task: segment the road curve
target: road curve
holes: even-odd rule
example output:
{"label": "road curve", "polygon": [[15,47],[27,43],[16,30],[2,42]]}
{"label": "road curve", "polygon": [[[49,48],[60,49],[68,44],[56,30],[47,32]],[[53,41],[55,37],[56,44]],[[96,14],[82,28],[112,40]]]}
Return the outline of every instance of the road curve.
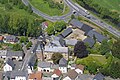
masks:
{"label": "road curve", "polygon": [[71,9],[70,7],[70,12],[64,15],[60,16],[50,16],[44,13],[37,9],[31,4],[30,3],[29,1],[30,0],[22,0],[23,3],[27,6],[30,4],[32,9],[35,14],[37,14],[37,15],[42,17],[53,22],[63,20],[68,20],[68,19],[73,13],[72,7]]}
{"label": "road curve", "polygon": [[[65,3],[74,10],[80,15],[84,17],[90,21],[94,23],[104,29],[105,29],[112,34],[117,37],[120,38],[120,31],[119,31],[115,28],[110,25],[109,25],[106,23],[97,18],[91,14],[89,14],[84,10],[86,9],[80,8],[82,7],[76,4],[78,3],[75,3],[71,0],[64,0]],[[89,17],[88,18],[88,16],[89,16]]]}

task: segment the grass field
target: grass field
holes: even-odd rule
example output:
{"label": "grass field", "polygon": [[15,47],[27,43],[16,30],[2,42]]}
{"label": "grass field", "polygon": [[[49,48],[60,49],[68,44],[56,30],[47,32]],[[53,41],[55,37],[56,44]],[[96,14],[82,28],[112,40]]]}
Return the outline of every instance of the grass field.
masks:
{"label": "grass field", "polygon": [[65,14],[69,12],[69,8],[67,7],[65,8],[65,12],[63,14],[63,10],[59,10],[56,8],[50,8],[48,3],[46,3],[42,0],[30,0],[30,3],[35,7],[44,13],[45,13],[51,16],[60,15],[61,15]]}
{"label": "grass field", "polygon": [[18,18],[22,19],[20,18],[25,18],[26,17],[30,22],[34,20],[32,19],[40,18],[38,19],[43,19],[35,14],[31,14],[24,10],[25,9],[20,9],[16,7],[18,6],[14,6],[13,9],[8,11],[6,10],[5,9],[3,4],[0,4],[0,14],[2,15],[9,14],[10,16],[10,18],[11,16],[14,22],[15,23],[16,23],[15,20],[16,22]]}
{"label": "grass field", "polygon": [[110,9],[108,10],[116,11],[120,13],[120,0],[93,0],[94,2],[104,7]]}

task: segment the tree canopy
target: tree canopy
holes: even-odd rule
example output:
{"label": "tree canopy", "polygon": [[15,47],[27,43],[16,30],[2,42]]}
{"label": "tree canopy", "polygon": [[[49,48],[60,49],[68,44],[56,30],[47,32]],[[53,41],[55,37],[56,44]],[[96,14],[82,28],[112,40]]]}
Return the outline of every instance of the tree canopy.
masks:
{"label": "tree canopy", "polygon": [[85,44],[83,43],[85,42],[79,41],[78,41],[76,45],[74,47],[74,56],[77,56],[78,58],[82,58],[87,56],[88,54],[87,48]]}
{"label": "tree canopy", "polygon": [[51,58],[52,59],[54,64],[59,64],[59,60],[64,57],[63,56],[61,53],[54,53]]}

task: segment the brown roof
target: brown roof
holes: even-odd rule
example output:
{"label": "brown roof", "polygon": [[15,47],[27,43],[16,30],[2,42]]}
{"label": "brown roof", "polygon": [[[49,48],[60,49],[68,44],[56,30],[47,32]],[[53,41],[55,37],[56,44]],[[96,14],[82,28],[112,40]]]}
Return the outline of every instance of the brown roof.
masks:
{"label": "brown roof", "polygon": [[78,74],[74,69],[69,71],[68,71],[67,75],[70,79],[74,80],[78,75]]}
{"label": "brown roof", "polygon": [[84,66],[80,64],[78,65],[76,65],[76,69],[79,69],[83,71],[84,70]]}
{"label": "brown roof", "polygon": [[0,40],[3,40],[4,37],[2,36],[0,36]]}
{"label": "brown roof", "polygon": [[40,72],[35,72],[37,73],[33,73],[29,75],[29,79],[42,80],[42,73]]}
{"label": "brown roof", "polygon": [[55,69],[53,73],[54,74],[58,75],[59,76],[63,75],[62,74],[60,70],[59,69]]}

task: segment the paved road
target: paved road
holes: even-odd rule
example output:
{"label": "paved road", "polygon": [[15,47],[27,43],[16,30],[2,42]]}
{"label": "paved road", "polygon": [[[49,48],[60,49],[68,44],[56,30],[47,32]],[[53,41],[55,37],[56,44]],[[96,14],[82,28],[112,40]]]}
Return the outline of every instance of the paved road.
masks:
{"label": "paved road", "polygon": [[87,10],[84,9],[76,3],[75,3],[71,0],[64,0],[64,2],[68,5],[70,5],[68,6],[75,10],[78,14],[86,18],[94,23],[104,29],[105,29],[112,34],[119,38],[120,38],[120,31],[119,31],[111,26],[112,25],[109,25],[106,23],[97,18],[91,14],[87,14],[89,13],[85,11]]}
{"label": "paved road", "polygon": [[63,21],[69,20],[69,18],[73,13],[71,12],[73,12],[72,8],[70,8],[70,12],[64,15],[60,16],[50,16],[40,11],[33,6],[31,5],[29,1],[30,0],[22,0],[22,1],[26,6],[30,4],[31,6],[34,13],[38,15],[43,17],[44,18],[53,22],[61,20],[65,20]]}

